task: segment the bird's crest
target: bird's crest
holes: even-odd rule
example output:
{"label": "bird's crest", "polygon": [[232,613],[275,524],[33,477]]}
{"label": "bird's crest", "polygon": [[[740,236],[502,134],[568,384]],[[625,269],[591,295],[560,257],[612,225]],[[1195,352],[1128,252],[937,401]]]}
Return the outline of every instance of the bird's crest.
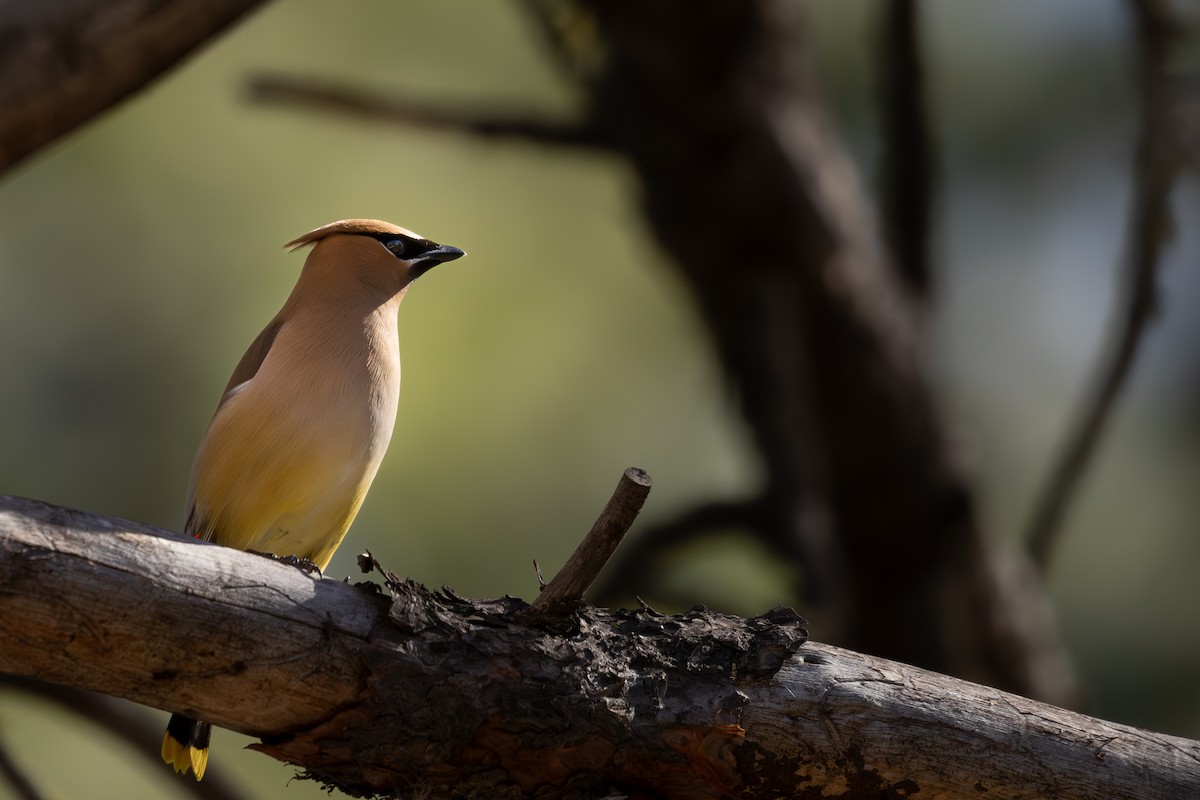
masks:
{"label": "bird's crest", "polygon": [[387,234],[399,234],[415,239],[423,239],[418,234],[401,227],[385,221],[370,219],[344,219],[321,226],[283,245],[284,249],[293,250],[315,243],[329,236],[341,234],[362,235]]}

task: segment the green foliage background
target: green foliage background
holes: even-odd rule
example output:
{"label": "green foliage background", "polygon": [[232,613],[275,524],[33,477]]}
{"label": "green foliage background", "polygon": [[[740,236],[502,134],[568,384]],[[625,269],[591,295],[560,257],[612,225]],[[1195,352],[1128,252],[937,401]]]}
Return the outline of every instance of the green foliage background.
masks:
{"label": "green foliage background", "polygon": [[[574,547],[627,465],[644,466],[657,482],[642,519],[662,519],[702,498],[738,495],[756,485],[760,472],[686,296],[640,220],[635,181],[625,165],[608,157],[362,123],[256,105],[246,98],[247,77],[268,70],[339,79],[452,107],[574,112],[576,99],[545,59],[517,4],[453,0],[328,2],[289,0],[268,7],[154,87],[23,164],[0,187],[0,491],[178,528],[192,454],[233,363],[286,296],[303,259],[278,245],[322,223],[350,216],[382,217],[467,250],[470,256],[422,277],[400,310],[404,383],[393,446],[331,575],[352,574],[354,554],[367,546],[392,570],[470,595],[535,594],[534,557],[551,573]],[[931,76],[945,166],[932,363],[951,418],[978,476],[985,522],[999,540],[1014,539],[1103,339],[1114,299],[1134,118],[1128,39],[1119,3],[928,2]],[[1182,735],[1200,736],[1198,601],[1197,460],[1197,233],[1181,224],[1164,279],[1164,312],[1071,521],[1052,581],[1059,611],[1097,714]],[[0,737],[56,797],[174,796],[175,777],[55,710],[13,694],[0,694]],[[830,102],[869,176],[877,154],[874,3],[808,2]],[[729,611],[756,613],[787,598],[785,570],[732,534],[662,571],[672,591]],[[282,795],[291,769],[239,749],[245,738],[221,732],[211,762],[268,797]],[[1177,199],[1194,220],[1198,199],[1194,182]],[[319,797],[315,786],[292,784],[286,797]]]}

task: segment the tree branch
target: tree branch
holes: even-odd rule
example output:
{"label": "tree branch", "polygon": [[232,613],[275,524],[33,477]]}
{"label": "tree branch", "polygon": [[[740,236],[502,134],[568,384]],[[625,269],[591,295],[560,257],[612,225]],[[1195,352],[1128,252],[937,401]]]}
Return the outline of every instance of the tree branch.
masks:
{"label": "tree branch", "polygon": [[555,121],[526,116],[506,117],[469,114],[459,111],[450,111],[396,98],[388,98],[357,88],[290,76],[263,75],[253,79],[249,85],[250,96],[253,100],[342,115],[371,122],[437,130],[447,130],[487,137],[504,137],[522,139],[543,144],[604,147],[604,139],[599,130],[584,123]]}
{"label": "tree branch", "polygon": [[0,173],[145,86],[257,6],[263,0],[77,0],[73,2],[11,2],[0,4],[0,151]]}
{"label": "tree branch", "polygon": [[528,606],[514,598],[473,602],[390,577],[391,598],[252,555],[188,539],[138,524],[0,495],[0,670],[102,691],[172,711],[184,711],[263,739],[256,748],[349,792],[389,794],[419,789],[428,797],[543,796],[658,798],[873,797],[898,792],[946,795],[1162,800],[1200,793],[1200,744],[1092,719],[984,687],[825,645],[805,644],[803,621],[784,608],[746,620],[696,610],[680,616],[583,608],[566,631],[541,626],[518,613]]}
{"label": "tree branch", "polygon": [[924,75],[920,44],[920,0],[893,0],[880,6],[884,17],[883,104],[883,204],[886,234],[898,271],[911,291],[920,297],[928,296],[932,284],[930,242],[935,169],[929,127]]}
{"label": "tree branch", "polygon": [[1066,513],[1133,368],[1144,335],[1157,310],[1157,274],[1163,246],[1170,229],[1169,199],[1184,157],[1174,127],[1174,106],[1168,58],[1176,34],[1168,3],[1159,0],[1129,0],[1137,34],[1139,78],[1142,105],[1141,128],[1134,163],[1134,185],[1131,203],[1124,291],[1113,327],[1115,334],[1102,362],[1094,392],[1085,400],[1077,422],[1034,505],[1027,539],[1030,556],[1041,569],[1046,571]]}
{"label": "tree branch", "polygon": [[[147,713],[143,709],[109,696],[61,684],[54,684],[15,675],[0,674],[0,688],[7,687],[56,704],[104,729],[109,734],[124,741],[134,750],[158,767],[162,762],[160,751],[163,733],[163,721]],[[222,774],[221,769],[209,770],[202,782],[182,781],[179,785],[180,792],[201,800],[239,800],[246,797],[245,793]]]}
{"label": "tree branch", "polygon": [[37,788],[30,779],[12,757],[7,748],[0,741],[0,778],[11,787],[15,797],[21,800],[44,800],[44,796]]}

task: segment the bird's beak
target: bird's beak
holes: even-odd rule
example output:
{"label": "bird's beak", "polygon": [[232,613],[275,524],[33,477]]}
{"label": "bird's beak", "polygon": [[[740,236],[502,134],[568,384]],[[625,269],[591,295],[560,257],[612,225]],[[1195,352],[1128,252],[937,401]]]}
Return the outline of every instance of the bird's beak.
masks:
{"label": "bird's beak", "polygon": [[466,255],[464,251],[456,247],[448,245],[440,245],[422,253],[412,261],[408,274],[414,279],[438,264],[454,260]]}

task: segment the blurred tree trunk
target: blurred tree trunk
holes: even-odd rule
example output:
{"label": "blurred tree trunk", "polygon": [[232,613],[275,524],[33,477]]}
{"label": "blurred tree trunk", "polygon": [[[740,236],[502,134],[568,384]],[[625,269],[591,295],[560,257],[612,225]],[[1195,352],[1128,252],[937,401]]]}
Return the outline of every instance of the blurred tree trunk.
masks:
{"label": "blurred tree trunk", "polygon": [[[921,312],[881,245],[876,222],[851,164],[829,128],[811,72],[796,3],[770,0],[679,2],[582,2],[574,10],[594,21],[593,71],[581,70],[595,139],[629,158],[639,175],[646,218],[691,290],[767,470],[767,486],[742,521],[801,568],[816,631],[839,644],[1062,703],[1072,701],[1072,684],[1042,589],[1031,570],[998,561],[978,526],[967,476],[952,451],[926,376]],[[559,4],[546,18],[568,60],[584,52]]]}

